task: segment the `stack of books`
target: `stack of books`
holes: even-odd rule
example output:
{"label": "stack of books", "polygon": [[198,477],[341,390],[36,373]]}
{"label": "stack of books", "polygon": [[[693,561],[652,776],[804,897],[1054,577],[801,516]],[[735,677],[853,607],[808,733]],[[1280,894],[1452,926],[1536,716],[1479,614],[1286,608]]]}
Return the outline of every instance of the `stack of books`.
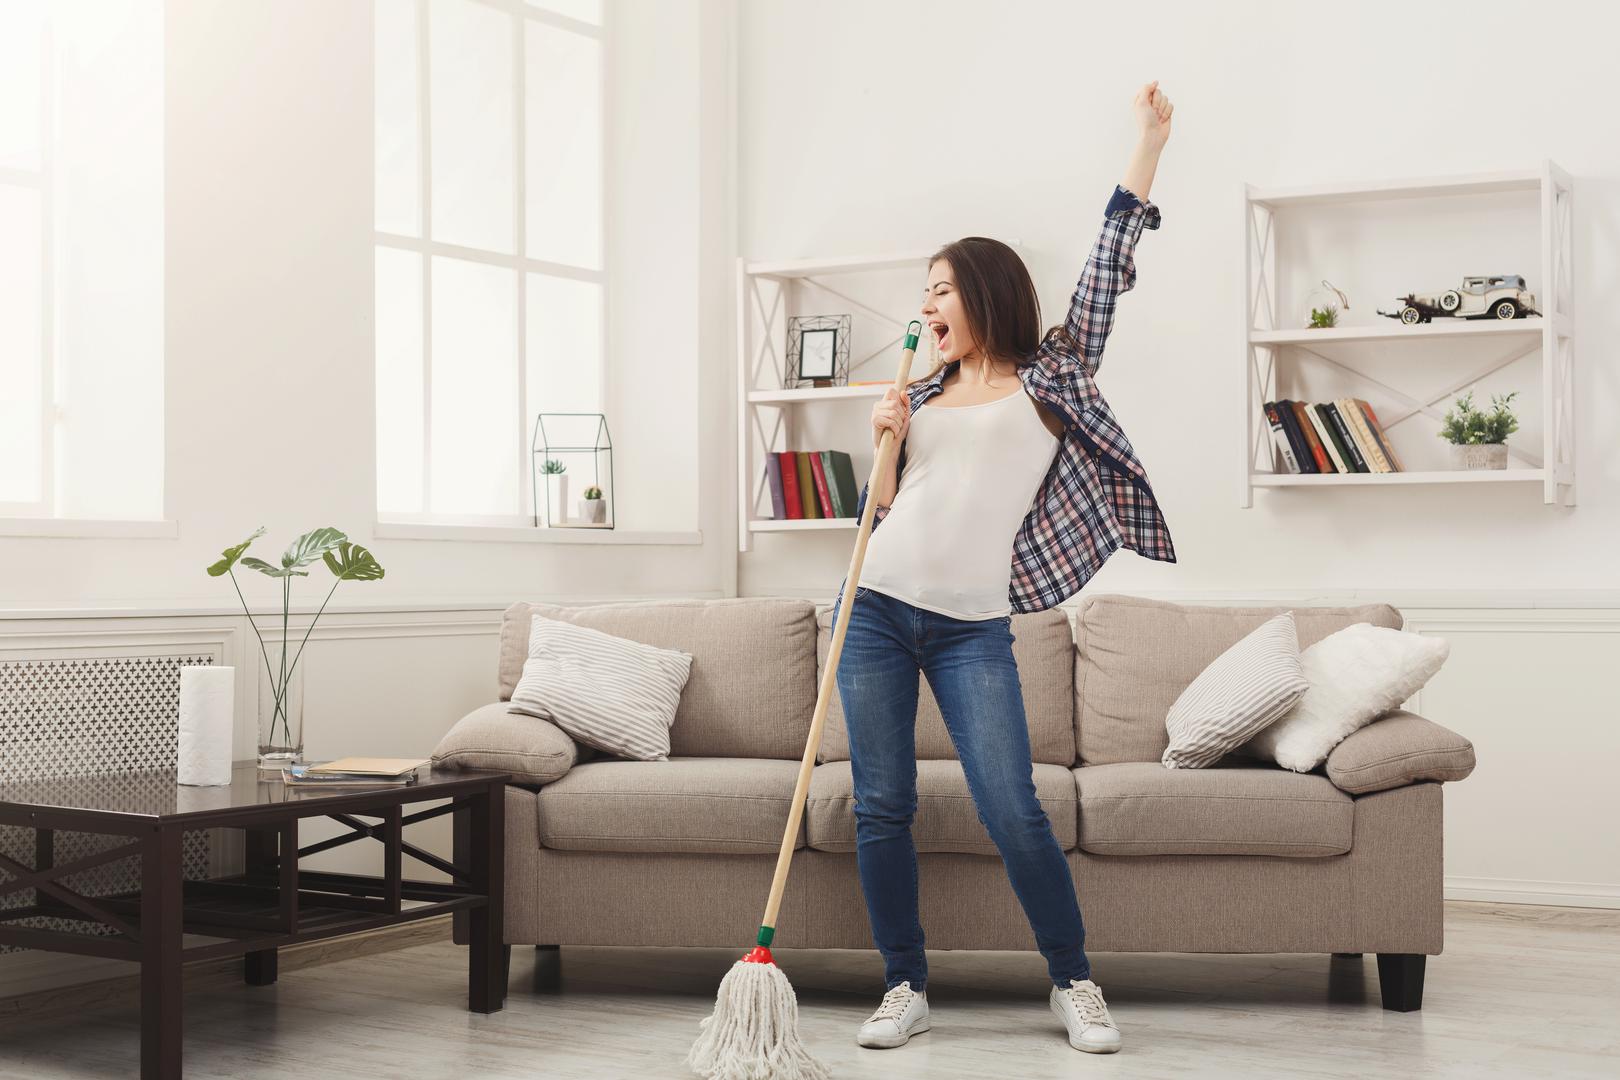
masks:
{"label": "stack of books", "polygon": [[772,520],[855,517],[859,496],[849,454],[840,450],[768,452],[766,476],[772,499]]}
{"label": "stack of books", "polygon": [[1273,442],[1289,473],[1386,473],[1403,471],[1403,467],[1374,412],[1364,399],[1346,397],[1318,403],[1282,399],[1263,403]]}
{"label": "stack of books", "polygon": [[394,784],[401,785],[416,782],[417,770],[430,763],[430,759],[348,757],[320,763],[286,765],[281,772],[286,785],[308,787],[371,787]]}

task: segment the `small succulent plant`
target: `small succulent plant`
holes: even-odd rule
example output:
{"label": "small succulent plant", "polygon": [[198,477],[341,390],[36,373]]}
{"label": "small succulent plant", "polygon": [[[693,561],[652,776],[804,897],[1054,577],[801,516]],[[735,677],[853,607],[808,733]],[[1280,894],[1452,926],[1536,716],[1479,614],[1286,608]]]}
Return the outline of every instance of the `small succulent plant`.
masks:
{"label": "small succulent plant", "polygon": [[547,459],[544,464],[542,471],[545,474],[561,474],[566,472],[566,465],[559,459]]}
{"label": "small succulent plant", "polygon": [[583,498],[589,500],[601,499],[603,496],[601,488],[595,485],[586,488],[583,494]]}
{"label": "small succulent plant", "polygon": [[1337,309],[1332,307],[1326,308],[1312,308],[1310,315],[1310,328],[1330,328],[1337,325]]}

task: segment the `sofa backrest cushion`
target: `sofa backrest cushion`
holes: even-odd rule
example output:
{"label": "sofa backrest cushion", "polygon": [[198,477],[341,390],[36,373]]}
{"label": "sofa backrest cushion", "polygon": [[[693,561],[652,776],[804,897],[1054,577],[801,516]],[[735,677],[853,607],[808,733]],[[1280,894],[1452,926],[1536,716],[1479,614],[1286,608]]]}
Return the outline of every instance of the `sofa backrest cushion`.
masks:
{"label": "sofa backrest cushion", "polygon": [[815,705],[815,602],[785,598],[721,598],[717,599],[667,599],[569,606],[517,601],[506,610],[500,633],[499,700],[510,701],[527,657],[531,616],[537,613],[661,648],[680,649],[694,657],[670,731],[671,756],[802,758]]}
{"label": "sofa backrest cushion", "polygon": [[1105,593],[1082,596],[1075,625],[1076,656],[1074,670],[1076,737],[1081,765],[1160,760],[1168,744],[1165,720],[1169,709],[1187,686],[1219,655],[1262,623],[1284,611],[1293,611],[1300,650],[1344,627],[1359,622],[1400,630],[1403,620],[1398,610],[1386,603],[1346,606],[1285,605],[1262,607],[1187,605],[1142,597]]}
{"label": "sofa backrest cushion", "polygon": [[[1012,651],[1018,669],[1033,762],[1072,766],[1075,760],[1073,671],[1074,639],[1067,613],[1055,608],[1038,612],[1013,614],[1011,625],[1014,641]],[[915,732],[916,756],[920,761],[958,758],[928,681],[919,672],[919,698]],[[848,761],[850,756],[841,695],[833,693],[823,731],[818,761]],[[830,649],[832,626],[832,601],[817,605],[817,641],[816,656],[818,685]]]}

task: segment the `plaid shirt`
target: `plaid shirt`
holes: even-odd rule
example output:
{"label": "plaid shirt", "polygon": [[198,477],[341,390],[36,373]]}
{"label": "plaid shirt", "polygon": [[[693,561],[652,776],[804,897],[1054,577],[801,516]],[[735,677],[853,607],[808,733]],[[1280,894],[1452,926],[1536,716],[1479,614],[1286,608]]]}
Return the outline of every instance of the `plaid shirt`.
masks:
{"label": "plaid shirt", "polygon": [[[1055,606],[1077,592],[1115,551],[1124,546],[1147,558],[1172,563],[1176,560],[1168,528],[1141,464],[1094,381],[1113,321],[1117,298],[1135,285],[1134,248],[1143,228],[1160,228],[1160,209],[1116,185],[1099,236],[1077,283],[1065,325],[1081,350],[1043,342],[1032,361],[1018,368],[1027,392],[1062,421],[1064,431],[1059,450],[1013,542],[1009,600],[1013,612],[1033,612]],[[942,382],[960,363],[952,360],[930,379],[911,384],[906,390],[913,413],[942,389]],[[896,472],[902,484],[907,451],[901,442]],[[862,490],[855,516],[863,514],[870,482]],[[879,506],[874,515],[874,531],[891,508]]]}

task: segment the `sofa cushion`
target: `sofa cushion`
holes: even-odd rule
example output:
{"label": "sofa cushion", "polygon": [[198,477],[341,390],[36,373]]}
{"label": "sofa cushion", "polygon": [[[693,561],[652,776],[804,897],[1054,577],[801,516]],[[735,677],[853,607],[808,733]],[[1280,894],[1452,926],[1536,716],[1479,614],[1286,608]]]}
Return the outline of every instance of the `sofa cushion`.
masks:
{"label": "sofa cushion", "polygon": [[647,644],[692,654],[691,670],[670,730],[671,755],[801,760],[816,702],[815,606],[813,601],[775,598],[727,598],[621,602],[573,607],[517,601],[506,610],[502,623],[499,671],[499,700],[509,701],[527,660],[531,617],[534,612]]}
{"label": "sofa cushion", "polygon": [[[566,775],[537,794],[540,846],[551,849],[630,852],[767,854],[779,852],[800,763],[773,759],[678,757],[662,762],[599,760],[577,765]],[[805,828],[802,818],[795,847],[805,845]]]}
{"label": "sofa cushion", "polygon": [[1171,706],[1165,722],[1170,743],[1160,759],[1169,768],[1202,768],[1210,765],[1288,712],[1310,686],[1301,667],[1293,612],[1284,612],[1266,621],[1218,657],[1194,679]]}
{"label": "sofa cushion", "polygon": [[1344,627],[1361,621],[1400,630],[1401,614],[1391,605],[1243,607],[1183,604],[1119,594],[1083,595],[1075,625],[1077,652],[1073,670],[1079,762],[1084,765],[1159,761],[1168,745],[1166,718],[1170,707],[1191,682],[1222,653],[1261,624],[1284,611],[1293,611],[1300,650]]}
{"label": "sofa cushion", "polygon": [[516,783],[547,784],[561,778],[579,761],[586,758],[581,749],[594,756],[593,748],[582,747],[550,721],[531,716],[511,713],[506,703],[494,702],[480,707],[467,714],[446,733],[432,753],[433,764],[448,768],[488,769],[511,772]]}
{"label": "sofa cushion", "polygon": [[1421,781],[1456,781],[1468,777],[1475,765],[1475,750],[1469,739],[1449,729],[1408,711],[1398,709],[1350,734],[1331,751],[1324,765],[1328,777],[1339,789],[1358,795]]}
{"label": "sofa cushion", "polygon": [[1242,764],[1195,769],[1168,769],[1158,762],[1130,762],[1074,768],[1079,797],[1079,848],[1096,855],[1248,854],[1287,856],[1327,856],[1347,853],[1351,848],[1354,801],[1320,774],[1299,774],[1268,764]]}
{"label": "sofa cushion", "polygon": [[[995,855],[999,853],[980,818],[958,760],[917,760],[917,809],[911,828],[917,852],[951,852]],[[810,847],[831,853],[856,851],[856,827],[852,773],[849,761],[837,761],[816,766],[809,789],[807,839]],[[1069,767],[1037,763],[1032,767],[1036,793],[1062,850],[1073,850],[1076,837],[1076,810],[1075,787]]]}
{"label": "sofa cushion", "polygon": [[1357,623],[1334,633],[1301,652],[1300,663],[1309,685],[1294,707],[1239,748],[1242,754],[1306,773],[1322,765],[1333,748],[1344,738],[1412,698],[1438,671],[1449,654],[1449,641],[1438,637]]}
{"label": "sofa cushion", "polygon": [[[1075,763],[1073,671],[1074,641],[1068,614],[1059,607],[1031,613],[1019,613],[1012,615],[1013,655],[1018,667],[1033,762],[1067,766]],[[919,693],[915,738],[917,759],[955,760],[957,756],[936,699],[926,678],[919,673]],[[817,759],[821,762],[849,760],[848,738],[841,698],[835,691],[830,702]],[[817,605],[816,681],[818,686],[831,645],[832,607],[831,602]]]}

